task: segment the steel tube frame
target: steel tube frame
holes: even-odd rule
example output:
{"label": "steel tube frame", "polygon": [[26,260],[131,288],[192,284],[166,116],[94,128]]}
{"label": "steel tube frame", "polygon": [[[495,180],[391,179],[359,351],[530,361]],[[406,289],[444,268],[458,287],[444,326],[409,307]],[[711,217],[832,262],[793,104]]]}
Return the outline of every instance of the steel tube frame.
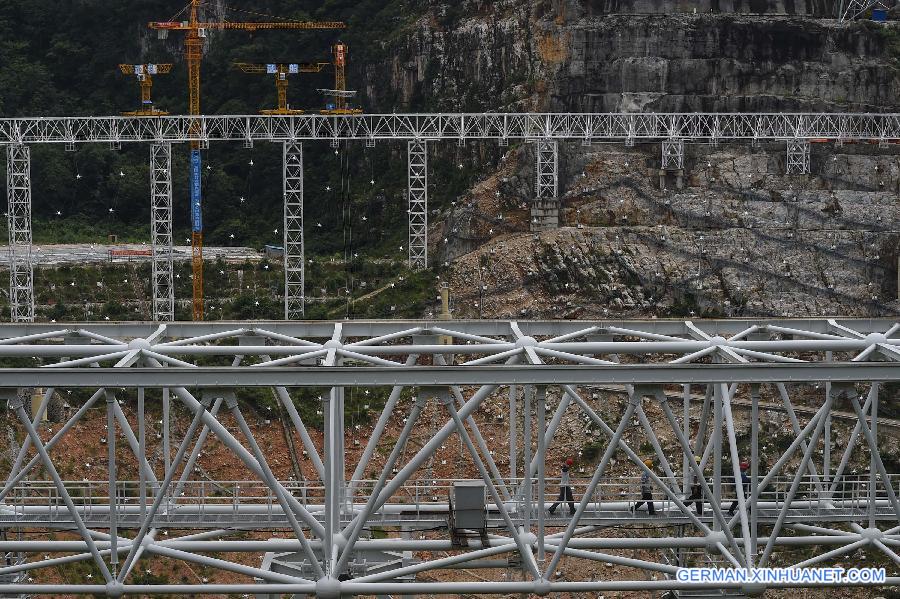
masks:
{"label": "steel tube frame", "polygon": [[0,119],[0,145],[33,143],[76,144],[85,143],[186,142],[348,140],[366,141],[411,140],[527,140],[550,139],[593,142],[608,141],[627,143],[681,139],[688,142],[735,141],[757,142],[782,141],[800,138],[833,141],[895,141],[900,139],[900,115],[893,113],[872,114],[850,113],[470,113],[406,114],[397,113],[336,116],[304,115],[289,116],[245,115],[170,116],[154,118],[126,117],[33,117]]}
{"label": "steel tube frame", "polygon": [[173,213],[171,157],[171,143],[152,143],[151,148],[151,243],[152,265],[152,319],[158,322],[170,322],[175,320],[173,245]]}
{"label": "steel tube frame", "polygon": [[10,279],[9,296],[11,312],[11,321],[16,322],[33,322],[35,317],[34,294],[34,271],[32,253],[32,201],[31,156],[30,147],[19,144],[7,145],[7,214]]}
{"label": "steel tube frame", "polygon": [[428,262],[428,150],[427,141],[420,139],[415,139],[408,142],[408,212],[409,228],[408,251],[410,268],[414,270],[422,270],[427,268]]}
{"label": "steel tube frame", "polygon": [[283,234],[283,260],[285,283],[284,310],[285,320],[302,320],[305,315],[305,250],[304,227],[304,163],[302,142],[285,141],[283,145],[283,193],[284,211]]}
{"label": "steel tube frame", "polygon": [[[440,332],[454,338],[453,345],[433,345],[431,323],[343,323],[254,327],[217,326],[120,328],[86,325],[76,329],[82,342],[73,346],[69,329],[42,332],[41,327],[0,326],[0,353],[66,359],[52,368],[0,369],[0,384],[24,376],[61,390],[90,383],[106,395],[109,471],[103,504],[74,502],[67,483],[55,476],[51,500],[17,503],[36,482],[19,482],[36,465],[19,460],[0,499],[0,527],[80,528],[82,541],[0,542],[0,549],[78,553],[28,565],[29,573],[57,563],[97,558],[114,565],[103,593],[159,593],[172,586],[152,587],[125,584],[141,557],[159,555],[255,577],[264,583],[245,586],[265,595],[280,589],[339,589],[350,594],[375,590],[399,594],[442,592],[442,583],[400,582],[395,577],[446,567],[487,565],[479,560],[501,553],[513,552],[531,579],[518,583],[525,593],[567,588],[592,589],[601,582],[558,583],[552,576],[563,559],[601,560],[665,574],[671,566],[595,551],[643,547],[703,549],[736,565],[755,564],[757,544],[763,543],[762,565],[776,546],[821,546],[830,548],[803,563],[818,563],[855,547],[869,547],[896,562],[899,540],[896,511],[900,506],[891,475],[878,455],[877,434],[894,423],[879,418],[876,395],[881,381],[900,381],[900,366],[891,358],[900,328],[888,321],[780,321],[793,339],[747,340],[748,331],[764,331],[768,323],[727,324],[732,338],[723,339],[724,323],[630,323],[622,327],[601,323],[447,323],[441,321]],[[308,430],[304,440],[324,464],[326,500],[297,501],[291,487],[277,479],[230,389],[253,386],[282,387],[279,401],[293,405],[287,387],[330,387],[325,445],[321,455]],[[407,528],[430,527],[447,513],[447,503],[405,497],[424,482],[413,479],[454,433],[490,495],[486,515],[507,530],[464,544],[412,538],[360,539],[363,528],[396,521]],[[385,463],[378,462],[378,481],[345,481],[345,429],[342,387],[394,387],[376,430],[383,431],[406,411],[398,409],[403,387],[418,387],[419,397]],[[571,410],[580,411],[607,435],[600,465],[582,492],[574,518],[564,526],[544,513],[547,456],[564,442]],[[602,518],[626,509],[631,498],[609,500],[600,484],[606,466],[620,453],[665,494],[659,521],[693,528],[696,538],[619,539],[602,537]],[[749,393],[756,435],[761,384],[770,383],[780,396],[795,439],[763,479],[758,474],[759,447],[752,443],[750,496],[721,472],[729,455],[733,477],[739,480],[735,395]],[[208,433],[216,435],[259,479],[269,501],[258,503],[252,490],[234,498],[234,506],[182,498]],[[858,423],[854,436],[865,438],[871,472],[852,479],[862,489],[849,502],[834,498],[834,484],[842,479],[849,457],[828,477],[820,476],[821,460],[816,451],[836,398],[849,392]],[[193,420],[160,484],[146,455],[145,388],[171,388],[188,409]],[[524,412],[510,404],[510,419],[521,420],[524,480],[519,494],[506,494],[520,479],[503,480],[480,420],[505,384],[525,388]],[[713,513],[712,522],[696,517],[679,484],[678,460],[664,459],[659,434],[640,404],[648,398],[658,400]],[[220,541],[221,529],[191,540],[159,541],[156,530],[235,526],[213,519],[226,513],[291,533],[293,540]],[[362,551],[459,551],[449,558],[431,556],[419,564],[351,579]],[[292,577],[205,554],[232,551],[295,552],[312,568]],[[628,406],[610,406],[620,419],[614,432],[580,394],[579,385],[595,386],[606,381],[625,386]],[[697,439],[676,418],[667,401],[688,402],[689,389],[676,397],[669,389],[689,384],[707,387]],[[405,457],[426,396],[440,398],[448,417],[412,456]],[[832,381],[824,403],[814,414],[794,408],[784,383]],[[130,449],[137,459],[141,500],[136,503],[121,499],[117,455]],[[241,367],[242,355],[306,358],[324,352],[323,366]],[[622,436],[634,417],[639,421],[633,432],[661,458],[661,475],[648,468]],[[137,436],[111,390],[139,388]],[[817,510],[822,522],[848,522],[853,533],[797,522],[798,510]],[[223,400],[246,440],[244,444],[233,437],[214,413]],[[39,446],[33,422],[19,414],[43,464],[53,466],[47,451],[60,437]],[[703,350],[730,363],[672,363],[672,358]],[[190,363],[194,357],[232,357],[232,367],[199,368]],[[865,406],[860,406],[848,383],[872,383]],[[730,520],[722,514],[733,483],[740,514]],[[363,474],[374,462],[378,440],[369,440],[367,457],[353,468]],[[492,582],[461,587],[502,594],[512,583]],[[548,388],[561,400],[548,423],[546,408]],[[648,364],[617,364],[620,354],[643,355]],[[872,361],[844,361],[870,346]],[[758,526],[775,522],[773,536],[758,538]],[[802,537],[776,537],[783,526],[793,526]],[[63,426],[62,436],[85,414],[85,407]],[[800,451],[804,453],[795,472],[783,472]],[[802,355],[806,362],[774,363],[770,356],[790,359]],[[203,405],[184,387],[204,389]],[[434,366],[417,366],[419,356],[432,356]],[[551,352],[558,364],[544,365],[541,353]],[[784,498],[767,486],[791,486]],[[98,585],[77,585],[73,593],[91,592]],[[7,397],[14,398],[15,385],[0,385]],[[120,536],[124,529],[139,529],[133,540]],[[101,535],[87,526],[110,529],[112,535]],[[266,345],[245,337],[263,334]],[[21,587],[0,584],[1,594]],[[127,550],[120,570],[115,557]],[[213,582],[203,592],[226,588]],[[115,358],[115,368],[101,367]],[[364,490],[360,500],[351,489]]]}

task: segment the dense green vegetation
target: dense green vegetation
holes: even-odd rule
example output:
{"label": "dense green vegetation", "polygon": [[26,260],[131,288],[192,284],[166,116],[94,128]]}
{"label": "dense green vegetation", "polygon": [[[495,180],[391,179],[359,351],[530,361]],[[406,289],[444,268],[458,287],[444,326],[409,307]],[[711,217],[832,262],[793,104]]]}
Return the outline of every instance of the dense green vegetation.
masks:
{"label": "dense green vegetation", "polygon": [[[7,0],[0,4],[0,117],[31,115],[108,115],[135,108],[139,94],[136,82],[118,72],[117,63],[174,62],[174,73],[155,79],[154,98],[158,107],[184,114],[187,104],[186,68],[182,59],[181,34],[174,32],[164,41],[146,27],[149,21],[174,19],[186,0],[121,1]],[[329,60],[331,42],[341,38],[350,45],[349,86],[360,90],[358,104],[369,112],[414,109],[424,106],[400,106],[378,66],[390,63],[423,5],[405,0],[253,0],[241,3],[241,9],[218,12],[219,3],[212,2],[203,19],[264,21],[279,17],[298,20],[345,20],[347,31],[211,32],[203,65],[203,112],[249,114],[275,103],[274,87],[269,77],[243,74],[232,67],[234,61],[302,61]],[[334,149],[325,144],[307,144],[305,150],[308,253],[321,256],[340,255],[399,259],[405,255],[406,233],[406,144],[384,144],[372,149],[359,144]],[[97,144],[68,154],[62,147],[34,147],[33,162],[35,238],[37,242],[105,241],[111,233],[123,241],[146,241],[149,237],[149,186],[148,147],[125,145],[119,152]],[[204,214],[206,242],[217,246],[281,244],[281,147],[267,143],[248,150],[237,144],[219,144],[209,149],[204,155]],[[449,144],[433,151],[430,171],[431,207],[442,207],[469,187],[480,169],[495,163],[497,149],[461,148]],[[187,146],[174,146],[176,240],[182,243],[189,235],[187,191]],[[317,110],[323,103],[315,89],[332,86],[331,72],[295,77],[289,95],[293,106]]]}
{"label": "dense green vegetation", "polygon": [[[435,271],[411,273],[402,261],[356,259],[348,263],[321,259],[312,261],[307,272],[307,317],[312,319],[375,318],[416,318],[438,309]],[[150,264],[129,264],[70,266],[38,269],[35,274],[37,315],[40,320],[71,321],[96,321],[147,320],[151,318],[150,292]],[[206,262],[205,281],[207,320],[278,320],[285,315],[282,301],[284,281],[281,264],[276,261],[239,263]],[[180,320],[190,320],[191,275],[189,262],[176,263],[176,317]],[[4,300],[0,302],[0,313],[8,313],[9,305]]]}

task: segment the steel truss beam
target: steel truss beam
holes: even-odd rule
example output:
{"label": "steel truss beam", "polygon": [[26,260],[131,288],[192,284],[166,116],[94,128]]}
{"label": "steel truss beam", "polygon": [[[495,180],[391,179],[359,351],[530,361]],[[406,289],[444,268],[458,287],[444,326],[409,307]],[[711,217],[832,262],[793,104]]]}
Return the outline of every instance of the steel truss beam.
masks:
{"label": "steel truss beam", "polygon": [[7,192],[8,206],[7,211],[10,277],[9,295],[11,311],[11,321],[16,322],[34,322],[34,290],[32,248],[32,209],[31,158],[30,147],[14,144],[7,147]]}
{"label": "steel truss beam", "polygon": [[428,260],[428,157],[426,140],[416,139],[408,142],[408,205],[409,227],[409,265],[411,269],[420,270],[427,268]]}
{"label": "steel truss beam", "polygon": [[172,174],[171,169],[171,143],[152,143],[151,148],[151,240],[152,262],[152,317],[155,322],[170,322],[175,320],[174,291],[173,238]]}
{"label": "steel truss beam", "polygon": [[[78,529],[80,540],[0,540],[0,551],[23,551],[34,559],[0,567],[0,594],[302,593],[324,595],[384,594],[601,592],[616,589],[699,589],[673,580],[678,566],[714,563],[739,567],[768,564],[779,547],[823,548],[795,565],[789,552],[779,552],[780,564],[809,566],[863,547],[894,559],[900,540],[899,474],[887,470],[879,452],[878,434],[897,422],[878,419],[879,381],[900,382],[900,323],[887,320],[833,320],[570,322],[403,322],[75,325],[60,330],[38,325],[0,325],[0,358],[26,355],[49,359],[43,369],[0,368],[0,389],[37,452],[26,465],[27,446],[15,461],[0,492],[0,530]],[[306,481],[278,480],[273,468],[280,456],[267,455],[239,406],[236,391],[253,386],[274,386],[310,456]],[[109,463],[130,450],[140,468],[141,481],[124,481],[112,465],[105,481],[62,481],[57,445],[101,398],[105,398]],[[172,462],[186,467],[155,470],[145,442],[143,389],[169,387],[192,417]],[[736,399],[748,398],[758,416],[762,386],[783,399],[791,440],[760,473],[759,423],[748,455],[739,453]],[[53,387],[102,386],[47,442],[41,438],[15,387],[26,384]],[[571,452],[578,421],[594,425],[603,457],[592,475],[571,474],[577,508],[571,520],[544,512],[560,485],[556,459]],[[355,431],[345,420],[343,387],[394,387],[350,480],[345,464]],[[190,585],[135,585],[129,579],[145,556],[160,556],[254,579],[253,583]],[[449,486],[475,480],[484,485],[486,532],[461,543],[446,530]],[[257,480],[212,482],[192,477],[210,437],[224,444]],[[324,443],[316,447],[284,387],[327,387]],[[564,560],[589,560],[637,569],[634,580],[557,582],[553,574]],[[415,581],[416,574],[448,568],[505,567],[522,569],[524,580],[444,583]],[[92,560],[105,579],[101,586],[85,580],[48,590],[40,582],[44,567]],[[838,400],[851,404],[857,419],[836,469],[829,466],[831,435],[824,432]],[[501,384],[525,388],[521,412],[513,391],[507,417],[523,437],[489,445],[482,433],[507,403]],[[436,481],[426,466],[456,438],[465,448],[451,453],[469,478]],[[138,389],[139,434],[136,438],[112,389]],[[229,530],[284,530],[290,538],[228,540]],[[633,509],[641,496],[638,474],[650,479],[656,515]],[[375,541],[362,533],[373,526],[418,531],[427,537],[393,534]],[[632,556],[637,548],[677,551],[679,563]],[[605,535],[606,526],[651,523],[641,536]],[[707,391],[700,412],[690,410],[685,382]],[[387,457],[374,453],[388,427],[400,431]],[[624,401],[587,395],[600,384],[614,384]],[[437,415],[437,427],[413,443],[426,412]],[[246,559],[264,551],[278,567],[249,566]],[[218,417],[223,405],[243,435],[240,441]],[[198,368],[192,360],[230,359],[232,367]],[[633,474],[603,476],[614,460],[623,460]],[[515,463],[521,450],[523,469],[504,480],[499,466]],[[750,484],[739,483],[738,461],[751,460]],[[27,572],[35,584],[4,584],[5,577]],[[679,455],[665,455],[661,436],[676,439]],[[814,415],[799,417],[793,402],[802,396]],[[654,466],[648,466],[635,447],[653,447]],[[856,462],[869,465],[870,473],[847,474]],[[401,405],[403,388],[411,388],[416,400]],[[241,367],[243,356],[259,356],[263,362]],[[168,531],[196,531],[183,538],[165,538]],[[52,479],[27,476],[42,466]],[[215,553],[244,553],[238,562]],[[440,335],[452,338],[449,346],[433,343]],[[618,363],[626,355],[643,364]],[[189,388],[203,389],[202,403]]]}
{"label": "steel truss beam", "polygon": [[680,139],[688,142],[745,141],[749,142],[782,141],[799,138],[829,141],[900,142],[900,114],[812,113],[776,114],[754,113],[518,113],[473,113],[469,114],[409,114],[332,116],[310,115],[287,116],[239,115],[203,116],[172,116],[156,118],[117,117],[51,117],[0,119],[0,144],[53,143],[73,145],[78,143],[179,142],[199,141],[203,143],[230,141],[249,143],[254,141],[415,140],[531,140],[548,139],[593,142],[609,141],[627,143]]}
{"label": "steel truss beam", "polygon": [[283,192],[284,212],[283,235],[283,251],[285,279],[285,320],[301,320],[305,314],[305,262],[304,227],[304,198],[303,147],[301,143],[291,142],[283,142]]}

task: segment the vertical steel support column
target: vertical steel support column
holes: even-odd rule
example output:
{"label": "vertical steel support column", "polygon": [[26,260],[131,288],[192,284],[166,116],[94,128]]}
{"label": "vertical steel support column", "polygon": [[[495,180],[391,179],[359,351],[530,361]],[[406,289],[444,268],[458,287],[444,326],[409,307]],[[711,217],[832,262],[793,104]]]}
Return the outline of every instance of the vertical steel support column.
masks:
{"label": "vertical steel support column", "polygon": [[30,147],[20,144],[7,145],[7,185],[10,285],[9,294],[11,310],[11,321],[16,322],[34,322],[33,263],[32,258],[32,227],[31,208],[32,192],[31,188]]}
{"label": "vertical steel support column", "polygon": [[[752,384],[751,389],[751,467],[750,477],[751,481],[750,498],[758,498],[759,472],[759,445],[758,441],[759,431],[759,411],[760,389],[759,384]],[[750,506],[750,518],[751,546],[745,549],[749,564],[756,564],[758,549],[758,510],[755,501]]]}
{"label": "vertical steel support column", "polygon": [[537,505],[538,533],[538,559],[542,566],[545,560],[545,519],[546,503],[545,499],[546,487],[545,469],[546,455],[546,387],[540,385],[537,389],[536,397],[537,407],[537,451],[538,501]]}
{"label": "vertical steel support column", "polygon": [[[116,569],[119,561],[117,548],[118,542],[117,477],[116,458],[116,428],[114,410],[116,399],[113,393],[107,390],[105,396],[107,407],[107,438],[108,460],[108,494],[110,523],[109,527],[110,543],[110,562],[112,566],[112,575],[116,577]],[[144,470],[139,464],[138,470]]]}
{"label": "vertical steel support column", "polygon": [[[685,384],[682,389],[683,393],[683,434],[686,439],[690,439],[690,416],[691,384]],[[683,486],[683,493],[688,494],[690,490],[689,457],[685,452],[682,452]]]}
{"label": "vertical steel support column", "polygon": [[428,261],[427,250],[427,237],[428,217],[427,213],[428,197],[428,179],[427,172],[428,166],[427,141],[417,139],[408,142],[408,183],[409,205],[408,209],[409,225],[409,267],[414,270],[422,270],[427,268]]}
{"label": "vertical steel support column", "polygon": [[151,147],[151,241],[152,263],[152,317],[154,322],[173,322],[175,317],[174,310],[173,223],[171,158],[171,143],[153,143]]}
{"label": "vertical steel support column", "polygon": [[661,149],[661,168],[665,171],[679,171],[684,169],[684,141],[681,139],[667,139],[662,142]]}
{"label": "vertical steel support column", "polygon": [[344,441],[344,388],[335,387],[330,390],[324,412],[326,416],[323,460],[326,468],[325,493],[325,531],[323,556],[326,564],[325,573],[331,576],[337,576],[335,569],[338,557],[335,543],[340,535],[343,522],[343,506],[346,492],[343,445]]}
{"label": "vertical steel support column", "polygon": [[[874,381],[871,383],[873,396],[870,415],[871,421],[870,428],[874,442],[870,450],[869,485],[869,504],[868,508],[869,522],[869,529],[875,529],[877,524],[876,517],[876,501],[877,497],[876,486],[878,479],[876,475],[878,454],[877,437],[879,393],[879,383]],[[886,480],[882,482],[886,485],[893,484]]]}
{"label": "vertical steel support column", "polygon": [[531,209],[531,231],[540,231],[558,228],[559,224],[558,175],[558,141],[548,139],[541,139],[536,142],[536,176],[535,199]]}
{"label": "vertical steel support column", "polygon": [[[823,479],[828,485],[831,469],[831,441],[832,437],[831,430],[831,411],[826,416],[823,451]],[[825,382],[825,399],[828,400],[832,392],[832,384],[829,382]],[[833,360],[833,352],[827,350],[825,359],[829,362]]]}
{"label": "vertical steel support column", "polygon": [[303,212],[304,194],[303,161],[303,147],[301,143],[291,142],[283,142],[283,167],[284,219],[283,228],[285,288],[285,320],[299,320],[305,316],[305,257]]}
{"label": "vertical steel support column", "polygon": [[522,496],[525,502],[524,511],[524,522],[522,528],[524,532],[531,532],[531,522],[533,503],[532,479],[531,470],[528,466],[532,460],[532,399],[534,395],[534,385],[525,385],[524,390],[523,421],[523,489]]}
{"label": "vertical steel support column", "polygon": [[[722,487],[722,458],[723,400],[720,385],[715,385],[713,393],[714,411],[713,444],[713,512],[715,513],[717,509],[721,509]],[[721,530],[720,524],[717,518],[713,519],[713,530]]]}
{"label": "vertical steel support column", "polygon": [[518,434],[517,427],[517,409],[518,387],[515,385],[510,385],[509,392],[509,412],[508,416],[509,430],[509,461],[510,473],[509,475],[511,487],[515,487],[515,479],[517,475],[517,438]]}
{"label": "vertical steel support column", "polygon": [[660,189],[666,189],[666,186],[669,173],[674,173],[676,181],[676,189],[682,189],[684,184],[684,164],[685,148],[683,139],[671,138],[663,141],[661,145],[661,166],[658,175],[659,175]]}
{"label": "vertical steel support column", "polygon": [[811,170],[810,163],[810,144],[808,140],[802,139],[791,139],[787,141],[786,168],[786,175],[799,174],[801,175],[810,174]]}

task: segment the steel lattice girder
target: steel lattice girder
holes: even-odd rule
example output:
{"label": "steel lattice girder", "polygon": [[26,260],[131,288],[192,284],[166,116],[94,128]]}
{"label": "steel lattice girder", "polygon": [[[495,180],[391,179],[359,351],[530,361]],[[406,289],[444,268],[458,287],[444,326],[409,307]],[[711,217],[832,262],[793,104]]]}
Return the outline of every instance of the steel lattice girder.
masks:
{"label": "steel lattice girder", "polygon": [[9,145],[7,149],[7,194],[8,204],[7,217],[9,244],[10,283],[9,295],[12,322],[32,322],[34,318],[33,266],[32,251],[32,198],[30,156],[30,148],[22,145]]}
{"label": "steel lattice girder", "polygon": [[175,319],[174,298],[173,233],[172,183],[171,162],[171,143],[153,143],[151,147],[151,245],[152,249],[153,321],[170,322]]}
{"label": "steel lattice girder", "polygon": [[426,142],[418,139],[408,142],[408,195],[409,237],[408,241],[409,265],[413,270],[421,270],[427,268],[428,260],[428,151]]}
{"label": "steel lattice girder", "polygon": [[555,200],[559,197],[558,190],[558,142],[549,140],[541,140],[536,143],[536,200]]}
{"label": "steel lattice girder", "polygon": [[661,170],[684,170],[684,140],[680,139],[670,139],[662,142],[661,149]]}
{"label": "steel lattice girder", "polygon": [[786,163],[786,174],[810,174],[811,170],[810,157],[810,143],[806,140],[789,140],[787,144]]}
{"label": "steel lattice girder", "polygon": [[[0,584],[0,593],[319,593],[529,593],[702,588],[674,582],[675,564],[622,556],[615,552],[639,548],[673,551],[682,559],[698,549],[722,565],[766,565],[775,547],[823,547],[825,552],[791,565],[808,566],[862,546],[893,558],[900,539],[900,504],[894,486],[898,473],[886,471],[878,450],[877,434],[888,423],[877,418],[881,381],[900,382],[900,323],[885,319],[819,320],[532,322],[426,322],[114,324],[0,326],[0,356],[36,356],[64,360],[36,369],[0,368],[0,386],[38,452],[26,465],[28,446],[21,449],[0,496],[0,528],[79,528],[82,541],[0,541],[0,551],[71,553],[75,555],[0,566],[0,575],[12,576],[69,561],[94,560],[108,579],[104,585]],[[436,539],[358,539],[362,526],[440,527],[450,509],[432,479],[421,479],[423,468],[454,434],[467,445],[454,459],[477,465],[488,496],[486,519],[499,534],[458,544],[439,532]],[[51,447],[103,396],[107,402],[109,453],[134,451],[142,481],[122,481],[111,467],[108,486],[140,486],[142,502],[108,493],[104,483],[22,480],[39,461],[52,473]],[[244,420],[233,389],[274,385],[322,481],[290,482],[273,478],[267,457]],[[143,444],[145,419],[139,417],[136,437],[112,389],[168,386],[194,419],[171,464],[186,463],[176,483],[174,470],[156,471]],[[549,518],[539,503],[555,496],[558,480],[543,467],[552,447],[572,442],[560,425],[567,410],[605,431],[604,455],[591,479],[573,477],[578,505],[573,520]],[[350,432],[342,416],[343,387],[395,385],[416,387],[412,410],[398,402],[403,387],[395,387],[348,480],[345,452]],[[91,387],[102,388],[46,443],[38,436],[14,386]],[[254,578],[253,585],[126,585],[141,554],[181,560]],[[217,437],[260,480],[218,484],[243,488],[217,504],[202,481],[189,480],[207,434]],[[487,403],[501,385],[524,387],[521,413],[509,412],[528,431],[545,431],[535,444],[487,444],[474,417],[494,413]],[[764,474],[759,471],[759,412],[761,384],[778,391],[794,434],[790,444]],[[404,577],[452,566],[497,568],[506,565],[526,570],[523,582],[405,582]],[[737,469],[737,434],[731,406],[749,392],[751,489],[742,493],[721,470],[727,460]],[[333,387],[325,397],[326,437],[323,446],[313,443],[285,387]],[[635,580],[548,582],[562,559],[600,561],[638,570]],[[601,476],[614,454],[652,478],[661,512],[657,517],[631,514],[637,481]],[[840,464],[815,448],[830,449],[834,399],[849,401],[856,415],[853,433],[840,440]],[[289,573],[208,556],[218,552],[293,554]],[[359,569],[357,556],[415,551],[418,558],[388,571]],[[636,417],[661,466],[650,470],[622,433]],[[625,538],[579,527],[653,521],[657,536]],[[420,416],[426,407],[444,412],[413,456],[399,459],[411,431],[428,425]],[[688,494],[690,472],[674,473],[680,461],[693,467],[695,454],[704,458],[693,472],[711,512],[695,517]],[[645,411],[662,409],[684,453],[666,456],[657,436],[668,424],[650,425]],[[293,531],[292,539],[222,540],[230,526]],[[584,398],[579,387],[612,384],[627,398],[608,415],[613,404]],[[404,427],[385,462],[376,466],[372,457],[388,421]],[[706,390],[696,438],[687,427],[691,385],[674,394],[686,382]],[[792,404],[804,381],[825,385],[824,401],[805,408]],[[871,461],[869,474],[845,476],[854,444],[865,450]],[[246,447],[216,417],[220,408],[229,411],[245,436]],[[163,538],[150,530],[211,529],[201,537]],[[232,367],[197,368],[189,360],[222,356]],[[725,517],[723,488],[737,494],[738,515]],[[110,551],[125,557],[117,577],[102,559]],[[110,540],[96,540],[89,527],[113,530]],[[500,471],[507,452],[512,471],[507,479]],[[514,470],[518,452],[526,466],[519,478]],[[380,469],[378,480],[361,480],[365,471]],[[116,450],[114,422],[126,440]],[[261,363],[238,365],[247,356],[259,356]],[[203,404],[186,387],[202,387]],[[548,402],[548,388],[557,389],[558,401]],[[638,355],[644,364],[617,364]],[[693,531],[686,536],[674,534],[676,525]],[[796,474],[787,465],[802,454]],[[663,575],[663,580],[647,581],[647,572]],[[760,535],[759,526],[773,527],[769,537]],[[440,336],[452,337],[452,345],[437,344]],[[485,385],[469,396],[469,385]],[[818,526],[808,526],[812,509]],[[321,365],[296,367],[315,359]]]}
{"label": "steel lattice girder", "polygon": [[[900,142],[900,114],[810,113],[775,114],[755,113],[518,113],[473,113],[469,114],[409,114],[332,116],[310,115],[286,116],[236,115],[188,117],[174,116],[154,118],[122,117],[51,117],[0,119],[0,144],[43,143],[75,144],[80,143],[173,142],[259,141],[352,140],[472,140],[485,139],[603,141],[633,142],[678,139],[688,142],[743,141],[783,141],[791,139],[806,139],[842,141]],[[199,135],[193,132],[199,120]]]}
{"label": "steel lattice girder", "polygon": [[301,143],[284,142],[283,147],[283,192],[284,196],[283,251],[285,278],[285,320],[295,320],[302,319],[305,313],[305,256],[304,223],[304,198],[303,147]]}

